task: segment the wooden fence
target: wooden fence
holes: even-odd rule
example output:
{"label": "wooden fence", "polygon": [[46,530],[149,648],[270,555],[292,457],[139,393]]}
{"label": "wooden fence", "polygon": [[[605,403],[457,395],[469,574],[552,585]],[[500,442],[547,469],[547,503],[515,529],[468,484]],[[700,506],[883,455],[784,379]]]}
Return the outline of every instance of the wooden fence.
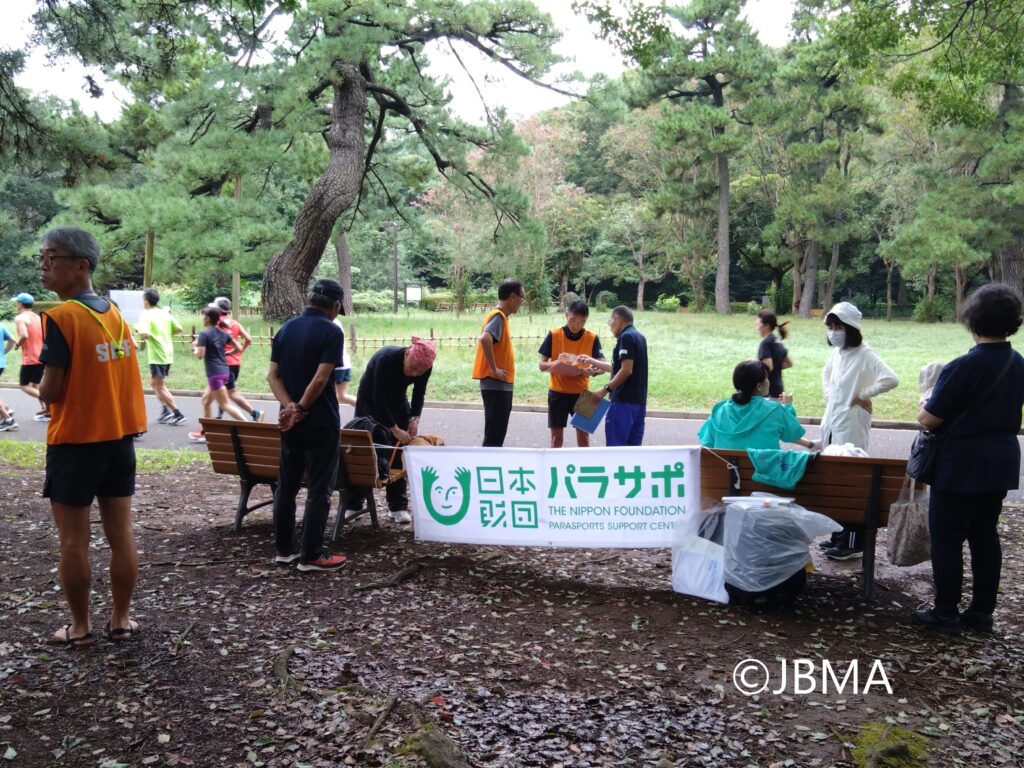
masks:
{"label": "wooden fence", "polygon": [[[346,341],[352,354],[358,351],[374,351],[388,345],[406,346],[411,342],[409,336],[377,337],[362,337],[357,334],[356,326],[352,324],[346,332]],[[429,338],[435,341],[437,348],[472,348],[476,346],[480,334],[465,336],[441,336],[435,334],[435,329],[429,328]],[[192,346],[198,334],[202,329],[192,325],[190,330],[174,336],[174,344],[188,348]],[[270,326],[264,334],[256,333],[252,334],[252,347],[270,347],[274,334],[274,326]],[[513,338],[515,342],[534,341],[539,345],[547,335],[539,334],[527,335],[515,334]]]}

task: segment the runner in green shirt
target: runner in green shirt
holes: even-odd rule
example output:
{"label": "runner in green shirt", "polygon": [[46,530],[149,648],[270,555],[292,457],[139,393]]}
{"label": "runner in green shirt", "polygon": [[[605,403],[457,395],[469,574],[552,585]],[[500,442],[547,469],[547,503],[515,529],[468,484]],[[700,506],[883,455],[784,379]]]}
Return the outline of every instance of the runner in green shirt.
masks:
{"label": "runner in green shirt", "polygon": [[151,384],[154,394],[162,405],[162,411],[156,422],[178,426],[185,422],[186,418],[177,408],[175,401],[166,384],[166,380],[173,362],[173,334],[182,332],[182,325],[166,310],[158,307],[159,294],[154,288],[148,288],[143,293],[144,311],[141,315],[136,326],[140,338],[146,348],[151,377]]}

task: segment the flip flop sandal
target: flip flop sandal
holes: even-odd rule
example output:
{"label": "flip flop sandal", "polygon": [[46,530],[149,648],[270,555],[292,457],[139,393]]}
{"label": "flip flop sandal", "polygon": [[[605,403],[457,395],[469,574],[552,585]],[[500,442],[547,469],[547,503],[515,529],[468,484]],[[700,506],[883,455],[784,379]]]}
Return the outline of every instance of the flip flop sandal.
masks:
{"label": "flip flop sandal", "polygon": [[109,621],[104,628],[104,632],[108,640],[115,642],[127,642],[133,639],[134,635],[139,631],[137,627],[119,627],[111,628]]}
{"label": "flip flop sandal", "polygon": [[79,636],[70,636],[70,630],[72,625],[68,624],[59,632],[63,634],[62,640],[56,635],[54,642],[60,643],[69,648],[83,648],[90,647],[94,641],[94,635],[91,631]]}

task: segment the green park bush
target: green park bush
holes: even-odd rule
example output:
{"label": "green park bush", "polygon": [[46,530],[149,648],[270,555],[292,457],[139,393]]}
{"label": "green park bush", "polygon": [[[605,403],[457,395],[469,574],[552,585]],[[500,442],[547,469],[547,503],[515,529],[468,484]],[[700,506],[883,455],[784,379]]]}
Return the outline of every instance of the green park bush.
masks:
{"label": "green park bush", "polygon": [[927,323],[941,322],[955,319],[955,309],[949,300],[941,296],[937,296],[931,299],[924,297],[915,306],[913,312],[913,318],[916,322]]}
{"label": "green park bush", "polygon": [[655,303],[655,310],[659,312],[678,312],[681,302],[679,296],[669,296],[661,293]]}

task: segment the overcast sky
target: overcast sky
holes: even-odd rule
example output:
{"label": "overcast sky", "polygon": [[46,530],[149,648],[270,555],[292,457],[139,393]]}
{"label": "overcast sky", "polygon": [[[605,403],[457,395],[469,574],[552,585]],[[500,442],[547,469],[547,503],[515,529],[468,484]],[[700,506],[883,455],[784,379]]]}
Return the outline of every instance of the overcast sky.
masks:
{"label": "overcast sky", "polygon": [[[24,71],[17,81],[18,85],[40,93],[48,92],[65,100],[77,99],[85,110],[97,113],[103,120],[114,120],[119,113],[126,92],[115,84],[107,83],[105,96],[100,99],[89,99],[84,90],[84,75],[90,71],[68,58],[50,65],[42,51],[36,50],[32,54]],[[622,73],[623,63],[612,47],[598,39],[586,21],[572,12],[570,0],[547,0],[537,4],[551,15],[564,34],[556,52],[573,60],[558,69],[564,74],[578,69],[588,76],[602,72],[612,76]],[[473,71],[476,82],[491,107],[504,106],[512,117],[522,117],[563,104],[567,99],[545,89],[534,86],[497,67],[483,67],[480,56],[464,48],[458,51],[465,64]],[[786,43],[793,0],[748,0],[746,15],[763,43],[778,47]],[[477,91],[450,53],[431,52],[434,64],[430,70],[451,75],[455,111],[465,119],[479,121],[484,112]],[[29,19],[35,7],[33,0],[3,0],[6,22],[0,30],[0,48],[24,48],[31,32]]]}

